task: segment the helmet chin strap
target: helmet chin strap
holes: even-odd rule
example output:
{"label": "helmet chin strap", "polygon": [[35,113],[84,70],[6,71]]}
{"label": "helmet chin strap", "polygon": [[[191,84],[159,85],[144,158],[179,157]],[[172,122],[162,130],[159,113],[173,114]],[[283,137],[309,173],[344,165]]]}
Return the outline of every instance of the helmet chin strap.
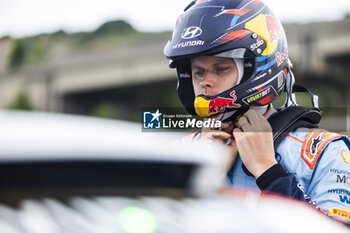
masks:
{"label": "helmet chin strap", "polygon": [[285,90],[286,92],[286,99],[284,104],[283,105],[284,108],[286,108],[290,106],[297,106],[295,94],[293,92],[293,87],[295,83],[295,78],[293,73],[291,70],[292,66],[293,66],[290,60],[288,60],[289,64],[288,74],[287,77]]}
{"label": "helmet chin strap", "polygon": [[216,115],[215,119],[221,121],[233,121],[237,119],[237,117],[241,116],[242,115],[247,111],[249,110],[253,110],[262,114],[263,115],[268,111],[269,105],[268,103],[267,105],[261,106],[252,106],[247,109],[246,108],[228,112],[223,113]]}
{"label": "helmet chin strap", "polygon": [[216,118],[217,120],[221,121],[225,122],[224,121],[228,122],[229,121],[236,121],[236,120],[238,117],[243,115],[248,109],[244,110],[246,109],[239,109],[234,111],[218,114]]}
{"label": "helmet chin strap", "polygon": [[235,111],[227,112],[219,114],[215,116],[215,119],[220,121],[224,121],[232,117],[238,110]]}
{"label": "helmet chin strap", "polygon": [[269,105],[271,104],[266,104],[268,105],[260,106],[252,106],[248,109],[251,109],[257,112],[262,114],[263,116],[269,109]]}

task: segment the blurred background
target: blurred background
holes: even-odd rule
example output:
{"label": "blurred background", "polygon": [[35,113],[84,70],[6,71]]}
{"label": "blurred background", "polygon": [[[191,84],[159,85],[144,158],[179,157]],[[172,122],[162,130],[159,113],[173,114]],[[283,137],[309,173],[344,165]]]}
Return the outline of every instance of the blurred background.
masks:
{"label": "blurred background", "polygon": [[[163,54],[163,48],[171,36],[171,31],[176,19],[190,1],[157,0],[152,2],[139,0],[132,1],[106,0],[73,0],[69,1],[49,0],[14,0],[0,2],[0,108],[59,112],[136,121],[141,121],[141,107],[181,107],[175,90],[177,81],[175,71],[168,68],[168,62]],[[291,3],[275,0],[267,0],[266,2],[282,21],[288,38],[290,56],[294,65],[294,72],[298,83],[304,85],[320,97],[320,107],[326,112],[329,107],[339,107],[346,110],[350,102],[350,76],[350,1],[342,0],[332,2],[312,0],[304,1],[296,0]]]}

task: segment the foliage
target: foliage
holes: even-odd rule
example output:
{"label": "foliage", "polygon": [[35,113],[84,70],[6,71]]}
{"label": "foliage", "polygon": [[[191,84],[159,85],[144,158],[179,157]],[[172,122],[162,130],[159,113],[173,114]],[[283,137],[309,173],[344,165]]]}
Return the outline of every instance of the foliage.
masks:
{"label": "foliage", "polygon": [[14,41],[12,50],[9,56],[9,66],[12,68],[21,66],[24,62],[25,56],[25,47],[24,40],[22,39],[18,39]]}
{"label": "foliage", "polygon": [[116,35],[128,34],[129,33],[136,32],[134,29],[130,24],[123,20],[117,20],[113,21],[107,22],[102,25],[93,32],[92,35],[97,36]]}
{"label": "foliage", "polygon": [[48,50],[47,46],[43,43],[42,43],[39,42],[32,45],[30,53],[27,55],[27,59],[29,63],[31,63],[36,64],[46,60],[48,57]]}
{"label": "foliage", "polygon": [[44,61],[48,58],[49,52],[48,40],[44,36],[40,37],[41,36],[37,36],[32,38],[20,39],[15,40],[12,50],[9,57],[9,67],[14,68],[20,67],[25,64],[37,64]]}
{"label": "foliage", "polygon": [[67,36],[67,33],[63,30],[59,30],[55,32],[52,34],[53,37],[57,39],[58,38],[62,38]]}
{"label": "foliage", "polygon": [[91,114],[92,116],[102,118],[108,118],[112,119],[116,117],[116,110],[114,106],[112,104],[108,103],[100,103],[96,105]]}
{"label": "foliage", "polygon": [[132,27],[129,23],[123,20],[114,20],[103,24],[94,31],[90,32],[67,33],[62,30],[60,30],[51,34],[45,34],[37,35],[20,39],[13,39],[13,44],[8,63],[10,68],[17,68],[24,65],[41,63],[51,58],[51,54],[55,57],[57,51],[62,51],[61,47],[67,52],[63,52],[58,56],[70,56],[71,52],[76,53],[90,51],[96,49],[120,46],[121,47],[128,46],[131,44],[142,44],[147,46],[148,43],[153,44],[158,40],[161,44],[171,36],[170,32],[153,33],[139,32]]}
{"label": "foliage", "polygon": [[34,110],[33,104],[31,102],[29,97],[25,91],[21,90],[22,91],[19,91],[14,99],[11,104],[7,107],[8,109],[17,110],[28,110],[26,111]]}

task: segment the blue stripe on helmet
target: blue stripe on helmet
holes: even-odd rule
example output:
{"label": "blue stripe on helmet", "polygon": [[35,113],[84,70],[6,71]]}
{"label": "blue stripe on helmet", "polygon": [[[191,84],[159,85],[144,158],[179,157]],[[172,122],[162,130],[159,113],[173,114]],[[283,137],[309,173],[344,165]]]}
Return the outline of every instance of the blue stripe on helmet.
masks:
{"label": "blue stripe on helmet", "polygon": [[231,22],[231,26],[235,25],[237,21],[240,17],[241,16],[235,15],[232,20]]}
{"label": "blue stripe on helmet", "polygon": [[257,71],[260,72],[258,71],[262,71],[268,68],[269,68],[275,64],[276,64],[276,59],[273,59],[273,60],[269,62],[265,65],[260,67],[257,67]]}

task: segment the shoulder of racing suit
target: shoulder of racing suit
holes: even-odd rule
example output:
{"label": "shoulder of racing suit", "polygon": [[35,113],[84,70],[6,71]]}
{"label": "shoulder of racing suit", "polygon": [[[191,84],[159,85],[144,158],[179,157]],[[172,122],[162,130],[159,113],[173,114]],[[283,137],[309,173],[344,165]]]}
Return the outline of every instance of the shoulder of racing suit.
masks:
{"label": "shoulder of racing suit", "polygon": [[278,186],[278,193],[297,197],[295,193],[300,189],[302,192],[298,194],[300,198],[298,199],[303,199],[301,195],[303,192],[303,197],[314,204],[324,212],[331,216],[334,216],[340,220],[346,222],[350,221],[350,152],[349,154],[350,142],[346,136],[340,134],[328,132],[322,129],[299,128],[288,134],[282,141],[276,150],[276,158],[278,162],[285,170],[286,174],[281,176],[270,183],[270,187],[265,188],[265,190],[276,192],[272,185]]}
{"label": "shoulder of racing suit", "polygon": [[[285,135],[276,149],[276,160],[279,163],[269,169],[260,177],[255,182],[263,193],[271,192],[306,201],[314,205],[323,212],[341,221],[348,222],[350,221],[350,155],[349,151],[350,145],[349,139],[345,136],[340,134],[328,132],[322,129],[300,127]],[[186,136],[183,141],[191,142],[200,137],[200,131]]]}

